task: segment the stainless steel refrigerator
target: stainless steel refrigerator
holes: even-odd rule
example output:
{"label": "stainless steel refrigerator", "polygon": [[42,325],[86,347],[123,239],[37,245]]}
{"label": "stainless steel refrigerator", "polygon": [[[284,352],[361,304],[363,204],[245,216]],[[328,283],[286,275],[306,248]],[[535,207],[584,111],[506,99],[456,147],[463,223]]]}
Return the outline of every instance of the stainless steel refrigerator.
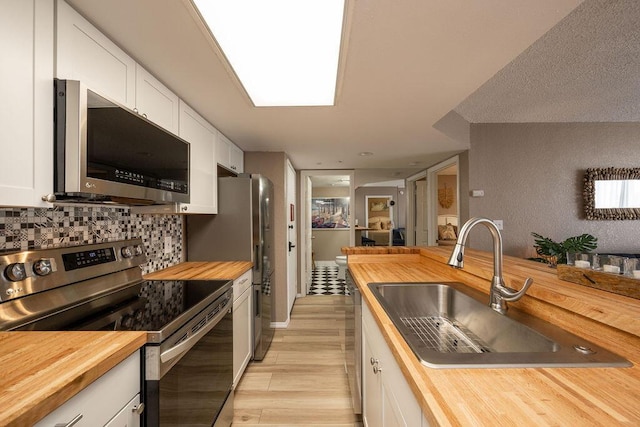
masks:
{"label": "stainless steel refrigerator", "polygon": [[218,179],[218,215],[188,215],[186,221],[187,243],[187,261],[224,261],[247,260],[253,262],[254,321],[254,360],[262,360],[272,340],[274,331],[271,327],[272,305],[274,301],[274,285],[272,281],[274,277],[273,258],[274,243],[273,222],[273,185],[270,180],[259,175],[243,174],[237,177],[222,177]]}

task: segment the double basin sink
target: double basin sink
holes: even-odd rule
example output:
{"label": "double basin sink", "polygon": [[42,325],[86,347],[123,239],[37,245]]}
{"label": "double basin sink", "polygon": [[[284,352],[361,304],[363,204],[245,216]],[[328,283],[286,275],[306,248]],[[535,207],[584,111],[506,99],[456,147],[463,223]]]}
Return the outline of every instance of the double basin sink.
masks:
{"label": "double basin sink", "polygon": [[369,287],[405,340],[423,365],[435,368],[497,368],[520,367],[626,367],[632,365],[627,360],[599,346],[549,323],[512,308],[504,315],[496,312],[487,305],[488,296],[461,284],[462,283],[371,283]]}

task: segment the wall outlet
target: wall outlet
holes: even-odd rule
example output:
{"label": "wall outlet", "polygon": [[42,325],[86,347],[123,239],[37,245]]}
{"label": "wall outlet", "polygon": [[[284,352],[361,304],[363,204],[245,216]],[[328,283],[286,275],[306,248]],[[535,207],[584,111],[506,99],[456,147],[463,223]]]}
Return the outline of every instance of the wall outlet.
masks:
{"label": "wall outlet", "polygon": [[501,220],[492,220],[496,226],[499,230],[503,230],[503,220],[499,219]]}

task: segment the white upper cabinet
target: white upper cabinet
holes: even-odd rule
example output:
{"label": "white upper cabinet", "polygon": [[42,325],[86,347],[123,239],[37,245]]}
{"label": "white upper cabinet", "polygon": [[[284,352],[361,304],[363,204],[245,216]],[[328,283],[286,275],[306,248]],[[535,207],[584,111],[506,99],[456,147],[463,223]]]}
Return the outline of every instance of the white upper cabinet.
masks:
{"label": "white upper cabinet", "polygon": [[141,66],[137,63],[136,68],[136,97],[135,108],[137,112],[163,128],[177,134],[179,129],[179,98],[171,91]]}
{"label": "white upper cabinet", "polygon": [[244,154],[242,150],[221,133],[219,134],[216,151],[218,164],[236,173],[240,173],[244,172]]}
{"label": "white upper cabinet", "polygon": [[179,136],[190,143],[190,204],[180,204],[180,211],[186,213],[217,214],[217,181],[216,158],[216,148],[217,130],[185,103],[180,100],[179,107]]}
{"label": "white upper cabinet", "polygon": [[2,131],[0,146],[4,155],[4,161],[0,170],[0,206],[47,206],[40,198],[53,192],[53,75],[54,5],[53,0],[2,0],[0,4],[0,50],[3,56],[3,64],[0,68],[0,78],[3,100],[0,106],[0,127]]}
{"label": "white upper cabinet", "polygon": [[58,0],[57,13],[56,78],[78,80],[97,93],[120,103],[142,115],[163,128],[177,134],[179,114],[178,96],[171,91],[128,55],[88,21],[62,0]]}
{"label": "white upper cabinet", "polygon": [[62,0],[57,1],[57,11],[56,77],[63,79],[79,80],[93,90],[122,104],[131,109],[135,109],[136,95],[135,91],[136,79],[136,62],[66,3]]}

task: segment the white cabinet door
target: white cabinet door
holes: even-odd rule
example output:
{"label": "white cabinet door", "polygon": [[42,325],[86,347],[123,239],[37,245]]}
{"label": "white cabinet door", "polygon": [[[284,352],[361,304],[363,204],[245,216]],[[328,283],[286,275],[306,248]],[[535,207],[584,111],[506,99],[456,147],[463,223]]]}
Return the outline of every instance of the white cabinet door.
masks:
{"label": "white cabinet door", "polygon": [[222,133],[218,133],[218,136],[216,144],[217,163],[225,168],[230,169],[230,152],[231,146],[230,142]]}
{"label": "white cabinet door", "polygon": [[252,308],[253,304],[252,279],[252,271],[250,270],[234,281],[233,327],[233,370],[234,374],[233,387],[235,388],[239,382],[252,356],[253,316]]}
{"label": "white cabinet door", "polygon": [[138,393],[122,410],[107,423],[104,427],[140,427],[141,424],[140,419],[140,414],[138,411],[140,403],[140,396]]}
{"label": "white cabinet door", "polygon": [[223,134],[219,132],[216,151],[217,153],[217,163],[221,166],[236,173],[242,173],[244,170],[243,166],[244,162],[244,152],[232,142]]}
{"label": "white cabinet door", "polygon": [[231,169],[238,173],[244,173],[244,152],[238,147],[235,144],[231,143],[230,152],[230,165]]}
{"label": "white cabinet door", "polygon": [[180,208],[181,212],[203,214],[217,214],[217,184],[216,151],[217,130],[185,103],[180,101],[179,135],[190,143],[190,204],[181,204]]}
{"label": "white cabinet door", "polygon": [[362,362],[363,372],[362,378],[363,384],[363,422],[366,427],[383,427],[382,398],[382,375],[378,372],[374,372],[374,367],[379,366],[379,362],[375,362],[376,358],[375,352],[371,347],[369,340],[365,339],[363,343],[363,364]]}
{"label": "white cabinet door", "polygon": [[57,7],[56,77],[81,81],[91,89],[124,105],[131,109],[135,108],[135,91],[136,65],[135,61],[96,28],[73,9],[64,0],[58,0]]}
{"label": "white cabinet door", "polygon": [[404,426],[408,427],[421,426],[423,417],[421,409],[383,337],[367,305],[363,304],[362,310],[363,322],[363,347],[364,351],[363,370],[363,400],[364,404],[363,417],[366,426],[378,426],[389,427]]}
{"label": "white cabinet door", "polygon": [[135,108],[139,114],[165,129],[177,134],[179,131],[179,98],[158,80],[140,65],[136,63],[136,97]]}
{"label": "white cabinet door", "polygon": [[54,4],[52,0],[3,0],[0,4],[0,48],[3,58],[3,64],[0,68],[0,79],[3,99],[0,105],[0,127],[2,134],[0,145],[4,159],[0,172],[0,206],[46,206],[41,197],[53,192],[53,89],[53,76]]}
{"label": "white cabinet door", "polygon": [[84,389],[37,423],[34,427],[49,427],[57,425],[66,425],[73,420],[79,418],[78,422],[72,425],[76,427],[88,427],[103,426],[119,414],[121,410],[129,405],[132,399],[140,393],[140,351],[136,352],[107,372]]}

